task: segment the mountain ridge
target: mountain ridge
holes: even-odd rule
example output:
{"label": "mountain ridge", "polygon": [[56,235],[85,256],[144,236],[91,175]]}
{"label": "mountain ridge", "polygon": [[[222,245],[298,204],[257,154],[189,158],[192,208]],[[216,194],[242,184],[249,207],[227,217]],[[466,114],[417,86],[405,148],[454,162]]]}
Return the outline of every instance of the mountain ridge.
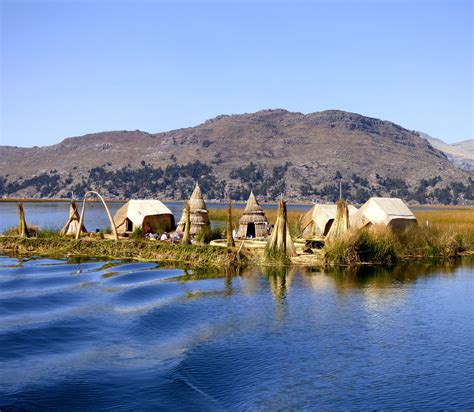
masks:
{"label": "mountain ridge", "polygon": [[[408,199],[413,198],[421,182],[430,180],[433,185],[424,188],[429,201],[431,192],[444,190],[456,181],[469,188],[472,174],[461,170],[452,165],[445,154],[415,132],[389,121],[338,110],[329,110],[306,114],[279,109],[267,109],[256,112],[233,115],[219,115],[196,126],[155,133],[140,131],[108,131],[69,137],[54,145],[34,148],[0,147],[0,195],[5,196],[72,196],[91,186],[111,197],[130,197],[157,196],[180,199],[188,196],[194,180],[202,180],[209,191],[208,197],[223,198],[225,192],[236,198],[244,198],[251,188],[264,198],[272,199],[283,193],[291,199],[329,199],[334,197],[335,176],[340,174],[348,196],[360,198],[374,194],[386,195],[397,194]],[[449,187],[450,196],[462,201],[466,201],[463,192]],[[137,177],[144,169],[153,177],[150,181]],[[133,175],[137,184],[129,182]],[[417,202],[426,199],[419,195]]]}

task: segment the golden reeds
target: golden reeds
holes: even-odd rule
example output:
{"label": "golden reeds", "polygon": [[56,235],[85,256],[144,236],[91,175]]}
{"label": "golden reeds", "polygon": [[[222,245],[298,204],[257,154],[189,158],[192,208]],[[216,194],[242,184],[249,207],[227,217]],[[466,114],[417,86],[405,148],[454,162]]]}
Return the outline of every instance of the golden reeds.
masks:
{"label": "golden reeds", "polygon": [[267,243],[265,250],[265,254],[267,258],[272,258],[280,256],[280,257],[285,258],[296,256],[295,248],[291,238],[288,224],[286,202],[280,199],[277,218],[271,235]]}
{"label": "golden reeds", "polygon": [[335,218],[327,235],[326,240],[331,241],[340,237],[348,231],[349,227],[349,212],[348,205],[346,201],[341,199],[337,201],[336,206],[337,204],[336,214]]}
{"label": "golden reeds", "polygon": [[184,232],[182,240],[183,245],[184,244],[189,244],[191,243],[190,238],[190,221],[191,223],[190,214],[190,206],[188,201],[185,201],[184,203],[185,215],[185,219]]}
{"label": "golden reeds", "polygon": [[232,248],[235,247],[235,243],[233,237],[232,213],[232,205],[230,199],[228,203],[227,216],[226,230],[227,246],[228,248]]}
{"label": "golden reeds", "polygon": [[29,237],[29,233],[25,218],[24,210],[22,201],[21,203],[20,201],[18,205],[19,217],[19,224],[18,233],[20,237],[27,238]]}

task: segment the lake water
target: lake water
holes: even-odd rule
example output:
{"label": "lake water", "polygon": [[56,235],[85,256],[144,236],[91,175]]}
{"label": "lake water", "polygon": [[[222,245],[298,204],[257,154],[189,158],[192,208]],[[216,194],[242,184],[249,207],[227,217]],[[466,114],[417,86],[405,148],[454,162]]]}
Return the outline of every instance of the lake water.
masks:
{"label": "lake water", "polygon": [[326,273],[311,269],[269,270],[252,269],[238,273],[203,273],[164,268],[152,263],[130,263],[119,261],[78,261],[0,257],[0,409],[125,410],[439,410],[472,410],[474,406],[474,302],[474,260],[439,266],[424,264],[401,265],[388,270],[366,268],[363,272],[341,271]]}
{"label": "lake water", "polygon": [[[28,224],[36,225],[44,229],[60,230],[68,220],[69,214],[69,202],[24,202],[25,217]],[[110,226],[105,210],[102,203],[91,202],[87,204],[84,222],[87,230],[92,231],[106,229]],[[18,226],[18,204],[14,202],[0,202],[0,233],[12,227]],[[182,214],[183,208],[183,202],[164,202],[174,215],[176,222],[178,222]],[[113,217],[114,213],[124,204],[119,202],[109,202],[108,206]],[[289,209],[307,210],[311,206],[298,204],[288,205]],[[228,204],[222,203],[208,204],[209,207],[219,207],[226,208]],[[244,209],[245,203],[235,203],[232,208],[239,209]],[[264,209],[272,209],[276,208],[277,204],[265,204]],[[83,206],[78,201],[79,212]]]}

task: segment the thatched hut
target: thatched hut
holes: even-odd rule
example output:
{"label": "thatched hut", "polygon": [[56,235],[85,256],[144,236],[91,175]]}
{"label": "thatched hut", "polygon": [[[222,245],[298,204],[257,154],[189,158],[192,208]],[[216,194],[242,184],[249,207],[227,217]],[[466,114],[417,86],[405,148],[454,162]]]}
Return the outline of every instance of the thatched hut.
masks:
{"label": "thatched hut", "polygon": [[[315,204],[302,218],[300,227],[304,238],[318,237],[325,236],[329,233],[337,213],[337,206],[330,204]],[[357,208],[348,204],[349,222],[351,222],[357,212]]]}
{"label": "thatched hut", "polygon": [[412,212],[404,202],[398,198],[379,198],[373,197],[368,200],[358,211],[354,217],[353,222],[351,225],[357,228],[367,227],[373,225],[384,225],[394,230],[402,230],[406,228],[417,224],[416,218]]}
{"label": "thatched hut", "polygon": [[[210,232],[210,224],[207,207],[203,198],[200,188],[197,183],[188,203],[190,210],[190,225],[189,232],[191,236],[195,236],[202,231],[206,231]],[[176,230],[184,232],[186,220],[186,211],[183,207],[183,213]]]}
{"label": "thatched hut", "polygon": [[251,192],[242,216],[239,221],[239,228],[237,234],[237,238],[259,238],[266,237],[268,233],[267,232],[268,221],[262,208],[259,204],[254,195],[253,192]]}
{"label": "thatched hut", "polygon": [[[68,220],[62,229],[60,233],[63,236],[68,235],[75,236],[79,227],[80,217],[76,203],[72,200],[70,204],[69,216]],[[82,223],[81,232],[88,233],[85,227]]]}
{"label": "thatched hut", "polygon": [[154,233],[171,232],[174,228],[175,222],[174,217],[169,208],[164,205],[161,201],[153,199],[148,200],[130,200],[120,208],[119,208],[113,219],[118,232],[132,232],[136,229],[140,227],[143,231],[148,223]]}

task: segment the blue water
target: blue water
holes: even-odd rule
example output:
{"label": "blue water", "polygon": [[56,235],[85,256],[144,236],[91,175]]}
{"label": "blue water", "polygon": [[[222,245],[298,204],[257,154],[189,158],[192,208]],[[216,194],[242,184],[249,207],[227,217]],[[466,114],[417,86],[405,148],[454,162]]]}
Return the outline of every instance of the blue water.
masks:
{"label": "blue water", "polygon": [[[34,225],[43,229],[60,230],[64,225],[68,219],[69,213],[69,202],[24,202],[25,217],[28,225]],[[93,202],[87,204],[86,212],[84,218],[86,229],[91,232],[98,230],[103,230],[109,228],[110,224],[102,204]],[[15,202],[0,202],[0,234],[7,229],[18,226],[18,204]],[[174,215],[176,223],[178,222],[182,214],[183,206],[183,202],[176,201],[172,202],[164,202]],[[109,202],[108,206],[113,216],[118,209],[123,205],[123,202]],[[308,210],[311,206],[298,204],[289,204],[288,209],[296,209],[304,211]],[[227,207],[227,203],[213,203],[208,206],[214,208]],[[243,203],[233,203],[233,209],[243,209],[246,205]],[[276,203],[263,205],[265,209],[273,209],[277,207]],[[82,204],[77,203],[80,211],[82,207]],[[216,222],[216,224],[222,224],[222,222]]]}
{"label": "blue water", "polygon": [[102,410],[106,409],[141,410],[470,410],[474,407],[474,303],[474,262],[441,266],[417,265],[399,266],[389,271],[369,269],[358,273],[347,271],[325,273],[304,268],[278,271],[253,269],[239,273],[203,273],[164,268],[152,263],[22,259],[0,256],[0,410],[23,409]]}

